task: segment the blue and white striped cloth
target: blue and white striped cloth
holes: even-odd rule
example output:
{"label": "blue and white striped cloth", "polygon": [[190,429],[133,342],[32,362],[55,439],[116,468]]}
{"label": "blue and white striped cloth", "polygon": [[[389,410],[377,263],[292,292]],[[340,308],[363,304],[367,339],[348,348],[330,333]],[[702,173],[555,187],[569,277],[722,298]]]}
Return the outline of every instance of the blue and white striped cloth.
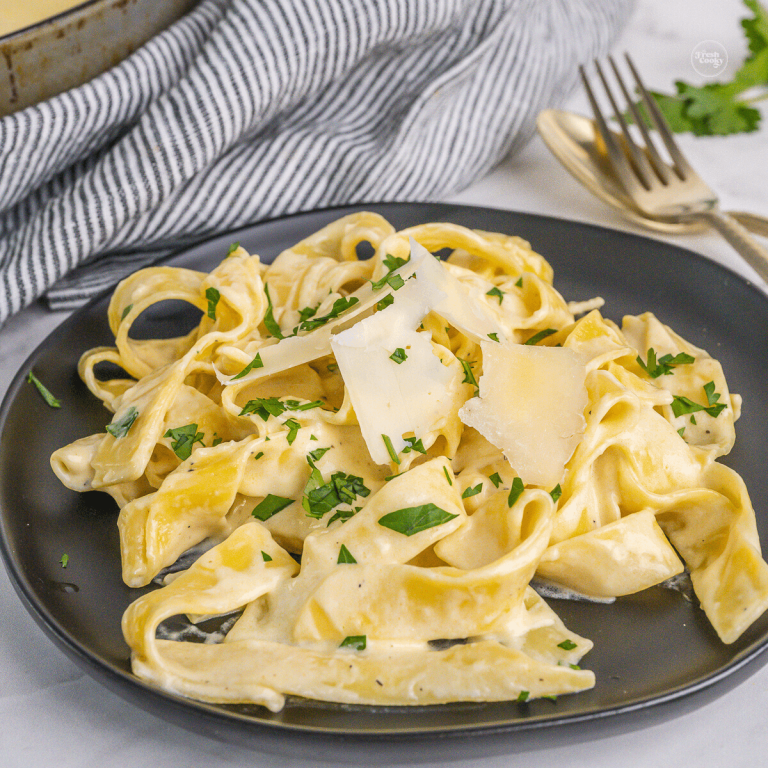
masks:
{"label": "blue and white striped cloth", "polygon": [[632,0],[203,0],[193,11],[118,66],[81,87],[0,120],[0,322],[45,294],[54,308],[76,306],[137,267],[178,246],[243,224],[304,210],[357,202],[435,200],[472,183],[531,137],[537,111],[560,103],[576,83],[576,64],[605,53],[631,10]]}

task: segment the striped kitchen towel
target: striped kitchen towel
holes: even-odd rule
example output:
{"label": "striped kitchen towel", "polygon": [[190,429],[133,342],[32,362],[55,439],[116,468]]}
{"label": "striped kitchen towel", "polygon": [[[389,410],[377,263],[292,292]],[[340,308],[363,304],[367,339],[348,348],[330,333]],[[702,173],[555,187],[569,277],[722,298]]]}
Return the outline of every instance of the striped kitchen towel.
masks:
{"label": "striped kitchen towel", "polygon": [[472,183],[531,137],[537,111],[561,103],[576,83],[576,64],[604,54],[631,10],[632,0],[203,0],[194,10],[119,65],[85,85],[0,120],[0,322],[45,294],[53,307],[73,307],[140,266],[177,247],[244,224],[304,210],[359,202],[437,200]]}

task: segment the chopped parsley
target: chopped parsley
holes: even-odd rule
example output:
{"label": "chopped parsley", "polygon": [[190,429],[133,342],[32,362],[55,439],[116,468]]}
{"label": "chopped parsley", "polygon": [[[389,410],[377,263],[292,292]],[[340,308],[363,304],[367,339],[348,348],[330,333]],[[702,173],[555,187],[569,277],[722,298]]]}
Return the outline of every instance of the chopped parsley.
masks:
{"label": "chopped parsley", "polygon": [[128,315],[131,311],[133,307],[133,302],[125,307],[121,315],[121,321],[123,321]]}
{"label": "chopped parsley", "polygon": [[337,564],[356,564],[357,562],[355,558],[344,544],[341,544],[337,561]]}
{"label": "chopped parsley", "polygon": [[443,470],[447,481],[450,486],[452,486],[453,482],[446,466],[443,466]]}
{"label": "chopped parsley", "polygon": [[498,333],[494,332],[490,333],[488,333],[488,338],[496,342],[500,343],[500,340],[498,336]]}
{"label": "chopped parsley", "polygon": [[198,426],[195,422],[181,427],[168,429],[163,437],[172,439],[171,446],[177,457],[183,461],[190,457],[194,444],[198,442],[203,445],[204,433],[196,431]]}
{"label": "chopped parsley", "polygon": [[510,508],[515,504],[525,489],[523,481],[520,477],[514,477],[507,502]]}
{"label": "chopped parsley", "polygon": [[567,639],[557,644],[557,647],[567,651],[574,650],[577,646],[576,642],[575,644],[571,639]]}
{"label": "chopped parsley", "polygon": [[523,280],[521,275],[515,283],[515,286],[521,288],[523,287]]}
{"label": "chopped parsley", "polygon": [[547,328],[536,333],[523,343],[526,345],[535,345],[544,339],[553,334],[557,332],[557,329]]}
{"label": "chopped parsley", "polygon": [[489,480],[493,483],[496,488],[498,488],[502,481],[500,476],[497,472],[492,474],[489,478]]}
{"label": "chopped parsley", "polygon": [[226,253],[225,258],[227,258],[233,254],[240,246],[240,242],[235,242],[231,244],[230,245]]}
{"label": "chopped parsley", "polygon": [[504,294],[498,287],[494,287],[485,293],[488,296],[496,297],[501,305]]}
{"label": "chopped parsley", "polygon": [[636,359],[638,363],[646,372],[652,378],[657,378],[663,375],[669,375],[673,373],[673,369],[679,365],[695,363],[695,358],[687,354],[682,352],[674,356],[670,354],[666,354],[657,360],[655,350],[649,347],[647,357],[647,363],[643,362],[639,355]]}
{"label": "chopped parsley", "polygon": [[465,499],[477,495],[482,491],[482,485],[484,484],[480,483],[473,487],[467,487],[460,498]]}
{"label": "chopped parsley", "polygon": [[384,265],[388,267],[389,273],[403,266],[410,260],[410,256],[404,259],[400,257],[396,257],[391,254],[386,254],[383,260]]}
{"label": "chopped parsley", "polygon": [[388,306],[394,303],[394,298],[393,294],[389,294],[383,298],[379,301],[378,301],[376,305],[376,309],[380,311],[384,309]]}
{"label": "chopped parsley", "polygon": [[241,416],[251,414],[255,414],[261,417],[263,421],[267,421],[270,415],[278,417],[287,411],[305,411],[323,406],[323,402],[319,400],[300,404],[298,400],[287,399],[283,401],[276,397],[269,397],[267,398],[258,398],[248,401],[239,414]]}
{"label": "chopped parsley", "polygon": [[384,442],[386,448],[391,460],[396,464],[400,464],[400,460],[389,436],[382,434],[382,438]]}
{"label": "chopped parsley", "polygon": [[475,396],[478,396],[479,390],[479,385],[471,369],[473,364],[470,361],[459,358],[457,358],[462,366],[464,373],[464,378],[461,382],[472,385],[475,389]]}
{"label": "chopped parsley", "polygon": [[[315,463],[329,448],[322,448],[307,454],[307,461],[311,468],[311,472],[305,487],[302,499],[302,506],[309,517],[319,519],[342,504],[352,504],[358,496],[367,497],[370,493],[370,489],[366,487],[362,478],[339,471],[334,473],[328,482],[324,481],[320,470],[316,467]],[[338,513],[332,517],[328,524],[337,519],[349,519],[355,512],[344,510],[342,514]]]}
{"label": "chopped parsley", "polygon": [[64,553],[66,554],[63,554],[59,562],[60,562],[62,568],[66,568],[68,564],[69,558],[68,554]]}
{"label": "chopped parsley", "polygon": [[260,353],[257,353],[253,360],[241,371],[236,375],[232,377],[232,381],[243,377],[252,370],[264,367],[263,363],[260,356]]}
{"label": "chopped parsley", "polygon": [[273,559],[268,553],[263,550],[261,552],[262,558],[264,562],[271,562]]}
{"label": "chopped parsley", "polygon": [[273,306],[269,292],[268,286],[265,282],[264,289],[268,304],[267,310],[263,321],[266,328],[272,336],[278,339],[283,339],[284,336],[280,327],[274,317],[274,311]]}
{"label": "chopped parsley", "polygon": [[410,536],[433,527],[439,526],[458,516],[442,509],[431,503],[396,510],[385,515],[378,520],[379,525],[407,536]]}
{"label": "chopped parsley", "polygon": [[525,690],[521,690],[516,700],[518,703],[522,703],[526,702],[529,698],[530,694],[529,691]]}
{"label": "chopped parsley", "polygon": [[131,427],[138,417],[139,413],[135,407],[131,406],[126,411],[121,418],[106,426],[106,431],[114,437],[117,438],[125,437],[128,433]]}
{"label": "chopped parsley", "polygon": [[[705,406],[695,402],[684,396],[675,395],[671,404],[673,414],[677,417],[683,415],[694,414],[702,411],[715,418],[727,407],[725,403],[717,403],[720,398],[720,394],[715,391],[715,386],[714,382],[710,381],[703,388],[709,405]],[[693,415],[691,421],[695,424]]]}
{"label": "chopped parsley", "polygon": [[288,427],[288,434],[286,438],[289,445],[293,443],[301,426],[301,425],[296,419],[290,418],[284,422],[285,426]]}
{"label": "chopped parsley", "polygon": [[417,439],[414,435],[414,437],[407,437],[403,439],[410,444],[403,448],[402,453],[407,453],[413,451],[423,454],[426,454],[426,450],[421,439]]}
{"label": "chopped parsley", "polygon": [[398,364],[402,364],[407,358],[407,354],[403,348],[396,348],[395,351],[388,357],[393,361]]}
{"label": "chopped parsley", "polygon": [[376,281],[371,281],[372,288],[375,290],[381,289],[385,284],[390,286],[395,291],[400,289],[405,283],[401,275],[390,271],[382,278]]}
{"label": "chopped parsley", "polygon": [[46,403],[48,405],[52,408],[61,408],[61,403],[42,383],[30,370],[27,376],[27,381],[34,385]]}
{"label": "chopped parsley", "polygon": [[216,310],[220,297],[220,293],[215,287],[210,287],[206,289],[205,294],[208,303],[207,310],[207,316],[214,321],[216,318]]}
{"label": "chopped parsley", "polygon": [[557,484],[550,492],[550,496],[555,503],[558,501],[562,494],[562,490],[560,484]]}
{"label": "chopped parsley", "polygon": [[265,521],[271,517],[284,509],[294,502],[293,499],[277,496],[269,493],[253,510],[251,514],[258,520]]}
{"label": "chopped parsley", "polygon": [[309,331],[322,326],[331,320],[336,318],[359,301],[357,297],[351,296],[349,297],[343,297],[335,300],[330,311],[326,315],[319,317],[313,317],[302,320],[295,330],[295,332],[302,331]]}
{"label": "chopped parsley", "polygon": [[359,651],[366,650],[367,640],[366,635],[356,635],[354,636],[349,636],[345,637],[340,644],[339,647],[348,647]]}

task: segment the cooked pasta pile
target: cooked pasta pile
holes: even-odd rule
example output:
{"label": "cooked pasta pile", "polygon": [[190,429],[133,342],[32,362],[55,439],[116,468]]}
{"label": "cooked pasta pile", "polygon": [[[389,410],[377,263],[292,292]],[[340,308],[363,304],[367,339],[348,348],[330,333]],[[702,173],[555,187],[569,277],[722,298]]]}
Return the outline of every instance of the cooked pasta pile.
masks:
{"label": "cooked pasta pile", "polygon": [[[594,674],[577,666],[593,643],[569,630],[530,584],[534,578],[601,601],[643,590],[688,570],[700,604],[723,642],[732,643],[768,606],[768,567],[761,557],[753,509],[740,476],[715,460],[731,450],[741,398],[730,393],[719,363],[648,314],[624,318],[622,328],[600,315],[600,301],[568,305],[553,287],[551,266],[519,238],[433,223],[397,231],[379,215],[363,212],[340,219],[264,264],[236,244],[210,274],[166,266],[144,269],[118,285],[108,309],[116,346],[91,349],[80,360],[79,374],[114,416],[104,432],[83,438],[53,454],[52,467],[65,486],[76,491],[104,490],[118,502],[123,577],[128,586],[163,585],[139,597],[124,613],[123,629],[136,675],[180,694],[205,701],[258,703],[278,712],[289,695],[336,702],[382,705],[418,705],[462,701],[524,700],[585,690],[594,685]],[[131,339],[131,324],[151,305],[172,299],[188,302],[201,310],[200,324],[184,337],[150,341]],[[214,616],[230,617],[213,643],[169,639],[162,622],[181,614],[195,622]],[[118,365],[127,377],[100,381],[95,371],[104,361]],[[357,259],[360,243],[373,245],[373,258]]]}

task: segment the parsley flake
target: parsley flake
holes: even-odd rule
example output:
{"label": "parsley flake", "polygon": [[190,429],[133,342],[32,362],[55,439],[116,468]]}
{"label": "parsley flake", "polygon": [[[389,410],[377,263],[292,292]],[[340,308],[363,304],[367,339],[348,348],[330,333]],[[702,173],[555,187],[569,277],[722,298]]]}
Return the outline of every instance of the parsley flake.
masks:
{"label": "parsley flake", "polygon": [[293,499],[278,496],[269,493],[252,511],[252,516],[259,520],[264,521],[281,511],[293,503]]}
{"label": "parsley flake", "polygon": [[555,503],[558,501],[562,494],[562,490],[560,484],[557,484],[550,492],[550,496]]}
{"label": "parsley flake", "polygon": [[268,553],[263,550],[261,552],[262,558],[264,562],[269,562],[273,561],[273,559]]}
{"label": "parsley flake", "polygon": [[462,494],[461,499],[466,499],[479,494],[482,489],[482,482],[473,487],[467,487]]}
{"label": "parsley flake", "polygon": [[34,385],[46,403],[52,408],[61,408],[61,403],[42,383],[30,370],[27,376],[27,381]]}
{"label": "parsley flake", "polygon": [[461,382],[472,385],[475,389],[475,396],[478,396],[479,390],[479,386],[472,370],[473,363],[467,360],[457,358],[462,366],[464,373],[464,378]]}
{"label": "parsley flake", "polygon": [[498,299],[500,306],[502,302],[504,294],[498,287],[494,287],[485,293],[488,296],[496,297]]}
{"label": "parsley flake", "polygon": [[500,340],[498,336],[498,333],[494,332],[490,333],[488,333],[488,338],[496,342],[500,343]]}
{"label": "parsley flake", "polygon": [[252,370],[264,367],[263,363],[260,356],[260,353],[257,353],[253,360],[241,371],[236,375],[232,377],[232,380],[236,380],[243,377]]}
{"label": "parsley flake", "polygon": [[409,536],[443,524],[458,516],[442,509],[431,503],[397,510],[384,515],[378,521],[379,525],[404,535]]}
{"label": "parsley flake", "polygon": [[131,311],[133,307],[133,302],[125,307],[121,315],[121,322],[126,318]]}
{"label": "parsley flake", "polygon": [[521,690],[516,700],[518,703],[522,703],[526,702],[529,698],[530,694],[529,691],[525,690]]}
{"label": "parsley flake", "polygon": [[525,489],[523,481],[520,477],[515,477],[513,481],[507,502],[510,508],[515,504]]}
{"label": "parsley flake", "polygon": [[575,644],[571,639],[567,639],[557,644],[557,647],[567,651],[574,650],[577,646],[576,642]]}
{"label": "parsley flake", "polygon": [[526,345],[535,345],[544,339],[553,334],[557,332],[557,330],[552,328],[547,328],[536,333],[523,343]]}
{"label": "parsley flake", "polygon": [[194,444],[198,442],[203,445],[204,433],[196,431],[198,426],[195,422],[190,424],[176,428],[169,428],[164,435],[165,438],[172,438],[171,446],[177,457],[183,461],[190,457]]}
{"label": "parsley flake", "polygon": [[389,294],[383,298],[379,301],[378,301],[376,305],[376,309],[380,311],[384,309],[394,303],[394,298],[393,294]]}
{"label": "parsley flake", "polygon": [[636,359],[638,363],[646,372],[652,378],[657,378],[663,375],[671,375],[675,366],[695,363],[695,358],[685,353],[680,353],[674,356],[670,354],[666,354],[657,360],[654,348],[648,348],[647,363],[643,362],[639,355]]}
{"label": "parsley flake", "polygon": [[268,305],[263,321],[266,328],[271,335],[272,336],[278,339],[283,339],[284,336],[280,327],[274,317],[274,310],[267,284],[265,282],[264,286],[265,294],[267,299]]}
{"label": "parsley flake", "polygon": [[337,564],[356,564],[357,562],[346,546],[342,543],[340,547]]}
{"label": "parsley flake", "polygon": [[349,636],[345,637],[340,644],[339,647],[348,647],[359,651],[366,650],[367,640],[366,635],[356,635],[354,636]]}
{"label": "parsley flake", "polygon": [[64,553],[66,554],[63,554],[59,562],[60,562],[62,568],[66,568],[68,564],[69,558],[68,554]]}
{"label": "parsley flake", "polygon": [[225,258],[227,258],[233,254],[240,246],[240,242],[235,242],[231,244],[230,245],[226,253]]}
{"label": "parsley flake", "polygon": [[309,331],[322,326],[331,320],[338,318],[341,314],[360,301],[357,297],[351,296],[337,299],[332,306],[331,310],[325,315],[320,317],[314,317],[303,320],[297,327],[296,331]]}
{"label": "parsley flake", "polygon": [[398,364],[402,364],[407,358],[407,354],[403,348],[398,348],[388,357],[393,361]]}
{"label": "parsley flake", "polygon": [[215,287],[210,287],[206,289],[205,294],[208,303],[207,310],[207,316],[214,321],[216,318],[216,310],[220,297],[220,293]]}
{"label": "parsley flake", "polygon": [[498,488],[502,481],[501,477],[500,476],[498,472],[492,474],[489,478],[489,480],[493,483],[496,488]]}
{"label": "parsley flake", "polygon": [[125,437],[128,433],[131,427],[136,420],[139,414],[137,410],[134,406],[130,406],[119,419],[106,426],[106,431],[114,437],[119,438]]}
{"label": "parsley flake", "polygon": [[391,460],[396,464],[400,464],[400,460],[395,450],[391,440],[389,436],[382,434],[381,436],[384,442],[386,448]]}

